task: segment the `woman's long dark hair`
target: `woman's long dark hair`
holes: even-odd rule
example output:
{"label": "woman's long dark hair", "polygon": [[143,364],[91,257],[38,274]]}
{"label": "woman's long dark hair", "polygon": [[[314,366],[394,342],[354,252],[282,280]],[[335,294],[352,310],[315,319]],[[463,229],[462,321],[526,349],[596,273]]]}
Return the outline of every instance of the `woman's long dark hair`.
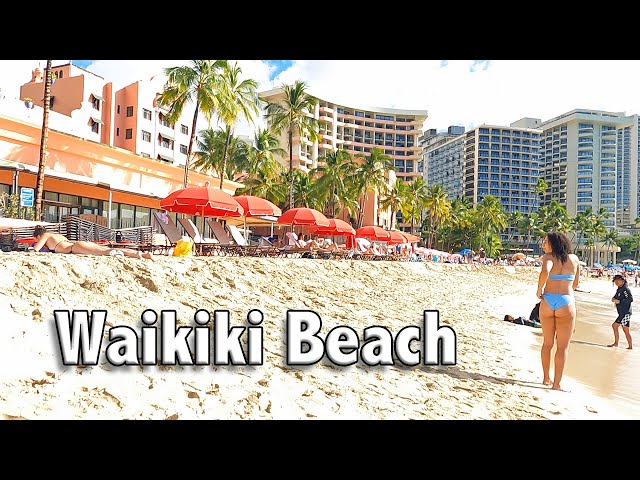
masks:
{"label": "woman's long dark hair", "polygon": [[568,260],[568,256],[571,252],[571,245],[570,241],[566,235],[562,233],[556,232],[548,232],[546,237],[552,248],[552,255],[559,260],[563,264]]}

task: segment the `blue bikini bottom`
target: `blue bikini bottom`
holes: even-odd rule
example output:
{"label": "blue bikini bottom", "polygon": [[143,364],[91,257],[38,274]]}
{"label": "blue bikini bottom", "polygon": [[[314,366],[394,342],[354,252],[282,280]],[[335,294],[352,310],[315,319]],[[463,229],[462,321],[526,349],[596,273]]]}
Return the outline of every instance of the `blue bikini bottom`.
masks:
{"label": "blue bikini bottom", "polygon": [[556,310],[564,306],[571,304],[574,300],[573,295],[567,294],[543,293],[543,297],[552,310]]}

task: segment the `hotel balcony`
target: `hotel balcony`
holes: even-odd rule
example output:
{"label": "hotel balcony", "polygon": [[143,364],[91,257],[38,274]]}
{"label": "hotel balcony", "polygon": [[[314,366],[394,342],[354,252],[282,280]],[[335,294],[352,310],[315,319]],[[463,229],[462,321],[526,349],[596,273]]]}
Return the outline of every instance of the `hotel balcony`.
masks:
{"label": "hotel balcony", "polygon": [[332,114],[334,113],[334,109],[330,107],[326,106],[320,106],[319,109],[320,113],[325,113]]}

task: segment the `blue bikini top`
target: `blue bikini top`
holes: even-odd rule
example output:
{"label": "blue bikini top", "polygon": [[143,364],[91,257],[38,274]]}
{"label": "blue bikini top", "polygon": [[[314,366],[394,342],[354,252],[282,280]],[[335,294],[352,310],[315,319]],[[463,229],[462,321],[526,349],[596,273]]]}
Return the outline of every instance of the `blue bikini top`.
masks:
{"label": "blue bikini top", "polygon": [[575,279],[575,275],[571,274],[550,274],[548,278],[551,280],[567,280],[571,281]]}

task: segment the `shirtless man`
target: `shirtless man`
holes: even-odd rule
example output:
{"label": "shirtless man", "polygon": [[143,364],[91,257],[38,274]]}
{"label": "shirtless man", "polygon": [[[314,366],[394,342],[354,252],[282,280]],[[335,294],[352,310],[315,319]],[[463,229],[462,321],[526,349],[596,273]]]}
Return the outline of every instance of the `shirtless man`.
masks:
{"label": "shirtless man", "polygon": [[153,259],[152,254],[124,248],[114,249],[88,241],[78,241],[72,242],[59,233],[49,232],[42,226],[36,226],[34,229],[34,237],[36,241],[33,248],[37,253],[42,248],[46,246],[50,252],[57,253],[87,254],[90,255],[117,255],[121,254],[127,257]]}

